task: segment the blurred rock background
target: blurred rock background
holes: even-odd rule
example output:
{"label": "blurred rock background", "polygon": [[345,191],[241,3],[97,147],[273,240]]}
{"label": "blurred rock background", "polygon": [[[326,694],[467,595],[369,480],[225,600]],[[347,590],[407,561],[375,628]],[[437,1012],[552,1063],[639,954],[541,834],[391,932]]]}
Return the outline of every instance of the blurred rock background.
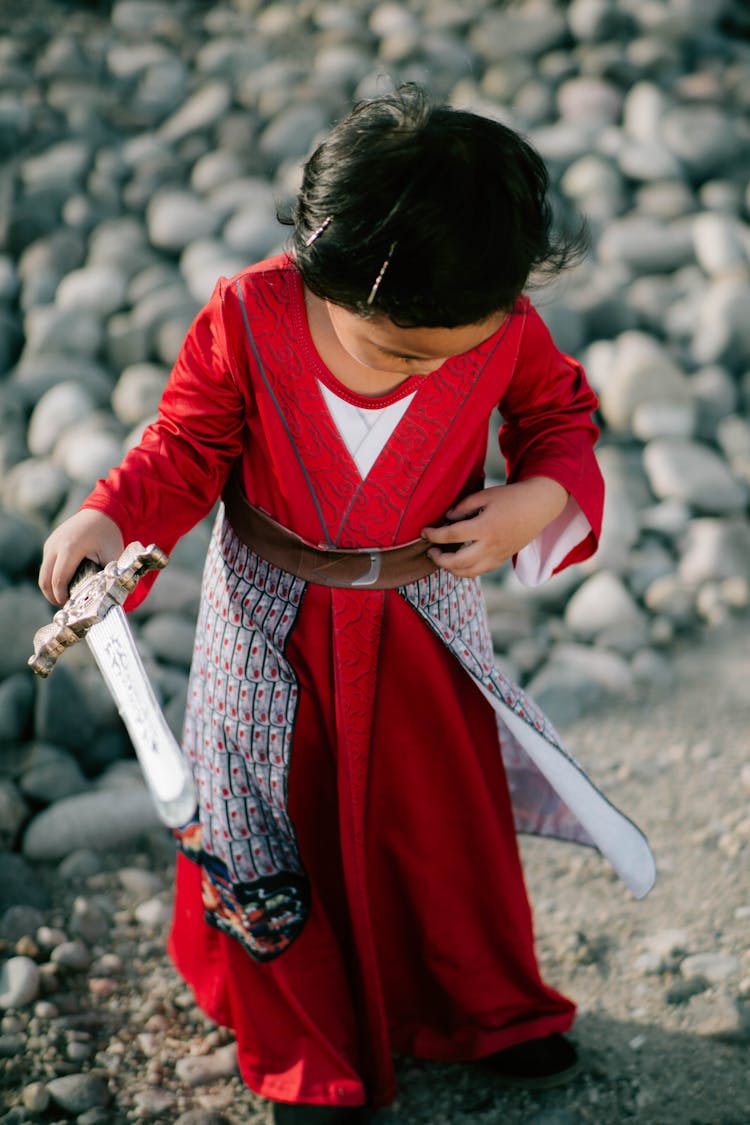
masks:
{"label": "blurred rock background", "polygon": [[[108,848],[154,824],[154,814],[138,780],[129,741],[84,644],[66,654],[50,680],[38,681],[26,668],[34,630],[53,614],[35,586],[42,543],[50,529],[73,510],[150,422],[186,329],[220,274],[228,275],[284,246],[274,209],[293,198],[308,150],[355,100],[414,79],[454,104],[498,117],[527,135],[548,162],[557,194],[589,217],[592,252],[573,273],[534,297],[561,347],[582,359],[601,400],[601,462],[609,490],[602,547],[595,559],[530,592],[505,568],[485,582],[499,660],[561,724],[654,683],[671,690],[674,646],[747,611],[750,595],[750,10],[742,0],[520,0],[442,0],[315,2],[311,0],[117,0],[111,3],[29,0],[0,9],[0,847],[7,860],[59,860],[84,847]],[[208,520],[183,541],[133,625],[169,720],[179,734]],[[501,480],[502,468],[493,452],[489,477]]]}

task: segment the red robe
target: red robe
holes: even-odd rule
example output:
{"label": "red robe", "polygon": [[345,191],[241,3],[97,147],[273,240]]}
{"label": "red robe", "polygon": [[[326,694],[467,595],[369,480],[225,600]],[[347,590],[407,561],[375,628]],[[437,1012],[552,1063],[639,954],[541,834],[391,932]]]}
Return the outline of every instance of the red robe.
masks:
{"label": "red robe", "polygon": [[[491,644],[478,584],[442,573],[395,591],[346,590],[305,584],[262,561],[237,540],[220,511],[204,578],[184,744],[197,773],[200,819],[183,834],[183,846],[199,863],[180,856],[171,953],[207,1013],[235,1029],[241,1072],[252,1089],[274,1099],[351,1105],[387,1102],[393,1095],[392,1050],[438,1059],[471,1059],[571,1025],[575,1006],[540,980],[513,823],[597,842],[618,863],[618,837],[639,848],[620,813],[598,800],[534,704],[492,668]],[[235,461],[249,500],[308,540],[343,547],[386,547],[414,539],[463,496],[481,487],[490,413],[499,404],[510,481],[543,474],[563,484],[588,518],[592,531],[560,564],[581,560],[593,551],[601,518],[602,484],[593,453],[595,400],[577,363],[558,353],[539,317],[524,299],[492,338],[425,378],[410,378],[389,396],[371,401],[342,387],[324,367],[309,336],[300,277],[287,258],[278,258],[221,283],[189,333],[164,395],[159,420],[86,502],[116,519],[126,540],[155,541],[166,550],[212,508]],[[318,380],[355,405],[384,406],[416,391],[411,405],[363,482],[322,400]],[[513,810],[498,744],[498,731],[512,768]],[[541,775],[546,772],[567,798],[564,806]]]}

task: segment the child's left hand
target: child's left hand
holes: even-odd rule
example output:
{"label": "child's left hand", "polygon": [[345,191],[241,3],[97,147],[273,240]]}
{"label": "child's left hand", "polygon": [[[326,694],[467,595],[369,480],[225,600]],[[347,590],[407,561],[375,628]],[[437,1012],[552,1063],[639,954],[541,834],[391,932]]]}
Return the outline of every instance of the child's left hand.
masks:
{"label": "child's left hand", "polygon": [[[467,496],[445,514],[450,524],[437,528],[423,528],[421,537],[437,545],[426,553],[438,566],[451,572],[458,577],[475,577],[497,568],[528,544],[564,510],[568,497],[567,491],[554,480],[544,477],[536,477],[508,485],[494,486]],[[456,550],[441,550],[443,544],[463,544]]]}

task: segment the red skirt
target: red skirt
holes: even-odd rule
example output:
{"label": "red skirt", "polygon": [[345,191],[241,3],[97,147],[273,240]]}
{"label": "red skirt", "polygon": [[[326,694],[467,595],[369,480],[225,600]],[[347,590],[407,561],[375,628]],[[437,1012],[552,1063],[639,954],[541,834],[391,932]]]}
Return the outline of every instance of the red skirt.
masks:
{"label": "red skirt", "polygon": [[[528,1039],[567,1030],[574,1020],[574,1004],[542,982],[534,952],[532,923],[500,753],[495,712],[457,662],[395,591],[387,591],[380,643],[374,718],[363,802],[366,893],[375,967],[362,968],[353,937],[354,903],[346,890],[347,796],[343,795],[338,747],[330,590],[309,586],[286,652],[298,676],[300,694],[292,747],[288,802],[312,896],[311,916],[290,948],[275,960],[261,964],[252,960],[238,942],[204,922],[199,868],[180,854],[170,953],[203,1010],[218,1023],[235,1029],[241,1075],[254,1092],[278,1101],[348,1105],[388,1103],[394,1094],[390,1051],[436,1060],[472,1060]],[[384,1014],[384,1042],[373,1042],[372,1024],[361,1013],[374,1003]]]}

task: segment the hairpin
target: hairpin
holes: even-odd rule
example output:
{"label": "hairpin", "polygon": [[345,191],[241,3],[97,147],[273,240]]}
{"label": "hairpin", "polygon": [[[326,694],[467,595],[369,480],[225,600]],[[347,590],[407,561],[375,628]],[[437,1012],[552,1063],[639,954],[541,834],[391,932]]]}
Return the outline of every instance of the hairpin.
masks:
{"label": "hairpin", "polygon": [[397,240],[391,243],[386,257],[374,282],[367,299],[366,303],[368,307],[372,305],[374,301],[380,285],[391,260],[393,254],[397,245]]}
{"label": "hairpin", "polygon": [[333,220],[333,215],[327,216],[319,227],[311,233],[304,243],[305,248],[311,246],[324,231]]}

